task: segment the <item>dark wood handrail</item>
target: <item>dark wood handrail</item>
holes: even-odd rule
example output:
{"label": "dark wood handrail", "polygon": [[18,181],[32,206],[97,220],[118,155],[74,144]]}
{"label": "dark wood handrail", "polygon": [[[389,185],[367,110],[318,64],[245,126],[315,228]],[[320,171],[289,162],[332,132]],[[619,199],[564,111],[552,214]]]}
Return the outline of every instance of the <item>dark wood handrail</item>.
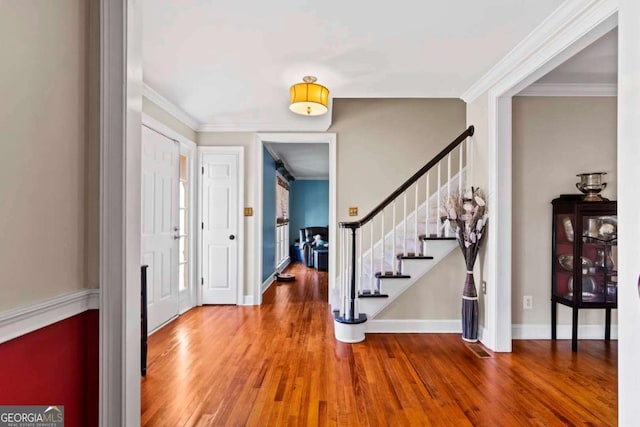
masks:
{"label": "dark wood handrail", "polygon": [[470,125],[467,129],[456,138],[430,161],[412,176],[375,208],[359,221],[347,222],[342,222],[338,225],[343,228],[359,228],[361,227],[371,220],[426,173],[437,164],[463,141],[468,137],[473,136],[474,132],[474,126]]}

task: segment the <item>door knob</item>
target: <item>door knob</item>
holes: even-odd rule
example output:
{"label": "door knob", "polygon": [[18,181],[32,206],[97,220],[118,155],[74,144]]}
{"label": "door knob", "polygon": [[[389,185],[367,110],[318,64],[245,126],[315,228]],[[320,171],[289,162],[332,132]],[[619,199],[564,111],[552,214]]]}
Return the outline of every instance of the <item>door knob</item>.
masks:
{"label": "door knob", "polygon": [[231,234],[229,237],[230,240],[234,240],[235,239],[235,235]]}

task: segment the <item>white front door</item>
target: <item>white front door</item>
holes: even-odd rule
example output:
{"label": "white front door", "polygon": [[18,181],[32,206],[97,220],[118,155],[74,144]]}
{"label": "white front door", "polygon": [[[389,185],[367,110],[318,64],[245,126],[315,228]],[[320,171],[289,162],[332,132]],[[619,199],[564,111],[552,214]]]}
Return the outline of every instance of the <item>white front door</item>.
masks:
{"label": "white front door", "polygon": [[238,304],[239,268],[239,241],[244,237],[239,235],[239,206],[241,162],[241,153],[221,149],[221,152],[203,152],[201,156],[201,167],[202,179],[201,184],[202,222],[201,226],[202,234],[202,304]]}
{"label": "white front door", "polygon": [[178,315],[179,300],[178,295],[178,212],[178,165],[179,147],[176,142],[143,126],[142,131],[142,263],[148,265],[147,278],[148,328],[151,331]]}

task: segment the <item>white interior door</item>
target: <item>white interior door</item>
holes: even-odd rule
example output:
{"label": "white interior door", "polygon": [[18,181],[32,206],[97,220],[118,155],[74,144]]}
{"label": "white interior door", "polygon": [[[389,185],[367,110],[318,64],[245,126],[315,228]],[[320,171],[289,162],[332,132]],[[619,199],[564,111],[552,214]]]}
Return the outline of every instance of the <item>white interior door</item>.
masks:
{"label": "white interior door", "polygon": [[178,167],[179,145],[172,140],[143,126],[142,136],[142,263],[148,265],[147,280],[148,326],[150,331],[178,315],[179,302],[178,281],[178,219]]}
{"label": "white interior door", "polygon": [[238,304],[238,300],[240,243],[239,228],[239,206],[241,162],[241,152],[222,151],[220,152],[203,152],[201,156],[201,168],[202,174],[201,189],[202,211],[201,237],[202,249],[202,304]]}

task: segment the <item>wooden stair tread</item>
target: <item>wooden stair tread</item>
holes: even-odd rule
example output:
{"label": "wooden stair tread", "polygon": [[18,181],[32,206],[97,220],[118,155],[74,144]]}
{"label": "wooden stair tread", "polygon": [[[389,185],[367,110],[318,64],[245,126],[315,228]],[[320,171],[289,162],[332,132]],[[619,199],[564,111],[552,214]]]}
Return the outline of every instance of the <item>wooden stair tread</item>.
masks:
{"label": "wooden stair tread", "polygon": [[432,234],[431,234],[428,236],[422,234],[418,236],[418,239],[422,241],[439,240],[456,240],[456,237],[437,237],[436,235]]}
{"label": "wooden stair tread", "polygon": [[431,260],[435,258],[433,256],[413,255],[409,254],[407,255],[398,254],[397,257],[397,259],[422,259]]}
{"label": "wooden stair tread", "polygon": [[386,272],[382,273],[380,272],[376,272],[374,276],[377,278],[394,279],[400,279],[409,278],[412,276],[400,274],[395,274],[395,275],[391,272]]}
{"label": "wooden stair tread", "polygon": [[390,295],[384,294],[377,292],[364,291],[358,294],[359,298],[388,298],[389,296]]}

